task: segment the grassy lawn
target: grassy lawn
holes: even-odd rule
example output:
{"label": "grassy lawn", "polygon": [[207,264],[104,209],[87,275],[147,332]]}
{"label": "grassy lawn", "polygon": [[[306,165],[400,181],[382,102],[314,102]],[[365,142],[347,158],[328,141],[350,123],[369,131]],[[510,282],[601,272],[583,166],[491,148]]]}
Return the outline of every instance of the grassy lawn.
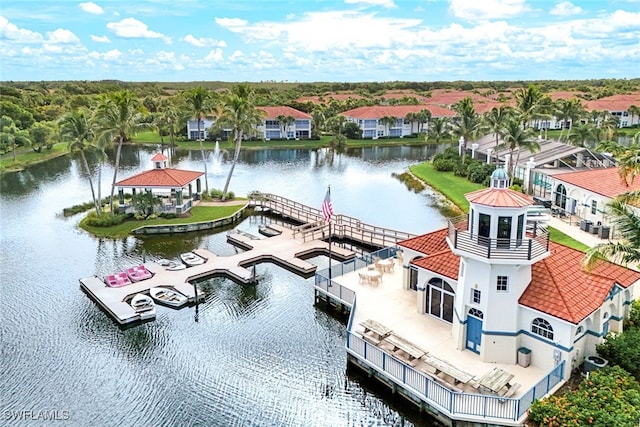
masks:
{"label": "grassy lawn", "polygon": [[116,226],[110,227],[93,227],[87,226],[84,218],[80,223],[80,227],[89,232],[97,237],[120,238],[131,234],[134,229],[144,226],[153,225],[187,224],[214,220],[230,216],[240,209],[245,205],[230,205],[228,206],[197,206],[192,208],[189,212],[190,216],[185,218],[175,218],[171,219],[163,218],[157,218],[146,220],[136,220],[134,219],[128,220]]}
{"label": "grassy lawn", "polygon": [[[411,172],[437,191],[441,193],[467,213],[469,209],[469,204],[463,195],[465,194],[485,187],[480,184],[475,184],[470,182],[464,178],[456,176],[451,172],[439,172],[434,170],[431,163],[421,163],[410,168]],[[589,247],[556,229],[549,227],[550,237],[551,241],[585,252]]]}
{"label": "grassy lawn", "polygon": [[24,169],[27,166],[45,161],[57,157],[68,154],[67,143],[57,143],[50,150],[44,149],[39,154],[30,148],[23,148],[16,151],[16,161],[13,160],[13,153],[10,152],[3,155],[0,159],[0,171],[5,172]]}
{"label": "grassy lawn", "polygon": [[434,169],[432,163],[428,162],[415,165],[409,168],[412,173],[427,183],[433,188],[447,197],[451,201],[466,213],[469,209],[469,204],[463,194],[485,188],[482,184],[476,184],[471,182],[464,178],[456,176],[451,172],[439,172]]}

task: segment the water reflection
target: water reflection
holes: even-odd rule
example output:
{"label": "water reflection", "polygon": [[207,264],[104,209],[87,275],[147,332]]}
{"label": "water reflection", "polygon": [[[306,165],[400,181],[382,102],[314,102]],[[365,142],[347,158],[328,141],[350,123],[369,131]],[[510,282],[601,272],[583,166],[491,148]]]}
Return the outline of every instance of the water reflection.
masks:
{"label": "water reflection", "polygon": [[[0,247],[3,269],[0,332],[3,338],[3,405],[10,410],[59,408],[71,411],[71,425],[433,425],[430,419],[417,415],[406,402],[397,401],[381,387],[347,368],[344,346],[346,317],[336,311],[314,305],[313,279],[305,279],[267,262],[256,265],[258,284],[244,286],[222,277],[209,278],[196,283],[207,295],[201,304],[176,310],[158,306],[156,320],[123,331],[79,289],[78,278],[94,275],[101,276],[151,259],[176,257],[182,252],[202,247],[224,257],[239,250],[226,242],[226,230],[169,236],[147,236],[106,239],[92,237],[76,228],[82,214],[62,219],[61,209],[91,200],[86,174],[76,157],[63,157],[19,173],[3,175],[0,187],[2,205]],[[427,196],[412,193],[390,176],[435,151],[437,147],[391,148],[365,148],[338,153],[328,149],[243,152],[232,181],[232,191],[241,196],[255,189],[274,193],[319,207],[327,185],[331,182],[334,210],[371,223],[412,232],[422,232],[442,226],[444,220],[429,205]],[[149,168],[157,147],[123,147],[121,178]],[[101,192],[106,197],[113,171],[113,158],[105,162],[90,155],[90,174],[102,171]],[[174,167],[201,171],[200,152],[171,151]],[[233,227],[258,235],[259,225],[277,220],[265,214],[244,219]],[[211,188],[221,188],[230,164],[223,162],[220,176],[210,175]],[[318,256],[308,260],[322,268],[328,264],[327,257]]]}

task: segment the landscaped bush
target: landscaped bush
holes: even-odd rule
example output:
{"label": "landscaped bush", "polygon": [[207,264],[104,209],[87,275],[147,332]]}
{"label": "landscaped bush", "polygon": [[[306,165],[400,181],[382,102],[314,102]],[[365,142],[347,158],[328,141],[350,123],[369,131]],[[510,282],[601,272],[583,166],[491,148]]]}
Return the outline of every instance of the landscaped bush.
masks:
{"label": "landscaped bush", "polygon": [[94,227],[109,227],[121,224],[122,223],[132,215],[126,214],[120,214],[112,216],[109,214],[104,214],[99,217],[95,215],[95,212],[90,212],[87,216],[85,223],[87,226]]}
{"label": "landscaped bush", "polygon": [[554,395],[539,401],[535,401],[531,406],[529,420],[540,426],[557,427],[573,426],[577,427],[588,426],[608,427],[615,426],[636,426],[640,417],[640,384],[627,372],[616,366],[604,369],[593,371],[588,379],[583,380],[575,391],[570,391],[562,395]]}
{"label": "landscaped bush", "polygon": [[446,171],[448,172],[453,171],[456,166],[456,162],[451,159],[441,158],[433,161],[433,166],[436,171],[444,172]]}
{"label": "landscaped bush", "polygon": [[640,300],[634,300],[631,305],[629,317],[624,323],[625,330],[629,328],[640,328]]}
{"label": "landscaped bush", "polygon": [[609,333],[602,344],[597,345],[596,350],[602,357],[609,360],[609,363],[620,366],[638,379],[640,379],[640,328],[633,327],[621,333]]}
{"label": "landscaped bush", "polygon": [[[210,197],[213,199],[218,199],[218,200],[222,199],[223,195],[223,194],[222,190],[218,189],[213,189],[211,190],[210,191]],[[228,200],[236,198],[234,192],[228,190],[226,199]]]}

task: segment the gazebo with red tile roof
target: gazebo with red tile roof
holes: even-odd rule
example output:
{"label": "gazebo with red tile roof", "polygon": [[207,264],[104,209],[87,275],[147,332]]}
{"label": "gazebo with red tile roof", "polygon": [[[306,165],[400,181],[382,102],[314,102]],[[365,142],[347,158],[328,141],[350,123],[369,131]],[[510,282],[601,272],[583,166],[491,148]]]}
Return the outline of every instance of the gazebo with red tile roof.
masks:
{"label": "gazebo with red tile roof", "polygon": [[[125,205],[125,189],[131,189],[134,195],[138,189],[145,190],[150,196],[156,191],[156,197],[162,194],[161,208],[162,212],[181,214],[189,210],[201,191],[201,183],[200,178],[205,174],[201,172],[177,169],[167,167],[168,158],[160,152],[152,157],[154,168],[129,177],[114,184],[118,188],[120,212],[133,212],[133,206]],[[188,193],[185,198],[183,193],[185,188]],[[193,187],[194,181],[196,185],[195,193]]]}

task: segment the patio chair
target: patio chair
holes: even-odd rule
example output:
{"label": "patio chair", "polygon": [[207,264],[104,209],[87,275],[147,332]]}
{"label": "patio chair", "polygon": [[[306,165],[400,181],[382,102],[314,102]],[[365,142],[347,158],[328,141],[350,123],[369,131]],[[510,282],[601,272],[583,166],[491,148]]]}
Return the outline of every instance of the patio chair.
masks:
{"label": "patio chair", "polygon": [[369,278],[369,283],[376,286],[382,281],[381,276],[374,276]]}
{"label": "patio chair", "polygon": [[365,274],[361,272],[358,273],[359,277],[359,283],[369,283],[369,279],[366,274]]}

